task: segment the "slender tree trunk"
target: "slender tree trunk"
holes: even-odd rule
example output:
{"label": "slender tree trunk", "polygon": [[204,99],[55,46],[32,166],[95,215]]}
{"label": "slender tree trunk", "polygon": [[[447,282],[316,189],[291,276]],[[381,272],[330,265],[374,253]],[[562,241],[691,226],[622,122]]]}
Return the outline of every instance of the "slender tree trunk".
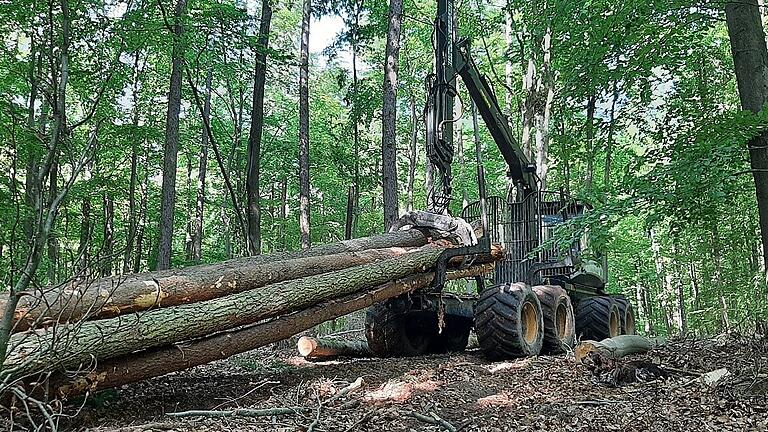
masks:
{"label": "slender tree trunk", "polygon": [[281,242],[282,249],[283,251],[287,250],[286,227],[287,222],[288,202],[287,200],[288,180],[287,176],[284,175],[281,180],[280,193],[280,207],[279,214],[280,222],[279,231]]}
{"label": "slender tree trunk", "polygon": [[383,190],[384,224],[385,230],[389,230],[390,226],[399,218],[398,202],[396,121],[397,111],[397,86],[399,59],[401,25],[403,9],[403,0],[390,0],[389,13],[389,23],[385,54],[382,114],[382,184]]}
{"label": "slender tree trunk", "polygon": [[521,111],[522,133],[521,144],[524,155],[530,160],[531,158],[532,141],[531,137],[534,125],[534,118],[535,106],[537,97],[536,92],[536,67],[533,59],[529,59],[527,65],[526,73],[523,77],[523,91],[525,96]]}
{"label": "slender tree trunk", "polygon": [[586,127],[587,155],[587,170],[585,182],[586,191],[591,191],[593,186],[594,158],[594,120],[596,105],[596,95],[590,95],[587,104],[587,123]]}
{"label": "slender tree trunk", "polygon": [[612,160],[613,156],[614,134],[616,119],[616,106],[619,96],[618,84],[615,80],[613,83],[613,89],[612,100],[609,117],[609,124],[607,138],[604,177],[604,186],[608,192],[611,188]]}
{"label": "slender tree trunk", "polygon": [[309,42],[311,7],[311,0],[303,0],[302,19],[299,84],[299,172],[300,182],[300,232],[302,248],[307,249],[311,246],[310,223],[310,197],[309,152],[310,148],[309,135],[309,96],[308,89],[309,67]]}
{"label": "slender tree trunk", "polygon": [[[755,112],[761,111],[768,100],[768,55],[762,21],[761,11],[757,0],[744,0],[737,2],[728,2],[725,7],[726,18],[742,108]],[[764,267],[768,268],[768,132],[764,132],[748,143],[752,172],[756,190],[756,195],[763,251]]]}
{"label": "slender tree trunk", "polygon": [[720,238],[717,223],[713,224],[711,229],[712,243],[712,253],[715,266],[714,282],[715,288],[721,308],[721,320],[722,328],[729,334],[731,330],[727,301],[725,297],[725,293],[723,279],[722,259]]}
{"label": "slender tree trunk", "polygon": [[81,218],[79,244],[77,254],[78,258],[77,273],[86,277],[90,264],[90,259],[89,244],[91,236],[91,225],[90,221],[91,203],[90,198],[86,197],[82,200],[81,211]]}
{"label": "slender tree trunk", "polygon": [[246,185],[248,216],[248,250],[251,255],[257,255],[261,253],[261,214],[260,191],[260,167],[261,145],[263,133],[264,101],[267,61],[267,53],[272,15],[271,0],[263,0],[258,40],[258,49],[254,69],[254,80],[251,118],[248,145],[248,161]]}
{"label": "slender tree trunk", "polygon": [[411,137],[409,149],[409,166],[408,175],[407,198],[407,210],[410,211],[414,210],[414,197],[415,175],[416,169],[418,162],[417,142],[418,140],[418,120],[415,96],[411,90],[411,95],[409,99],[410,103],[411,119]]}
{"label": "slender tree trunk", "polygon": [[543,59],[537,93],[546,95],[543,108],[537,111],[535,116],[536,132],[535,138],[536,142],[536,163],[537,175],[541,181],[540,189],[545,190],[547,185],[548,163],[549,157],[550,125],[552,105],[554,100],[554,82],[551,69],[551,48],[552,30],[548,27],[542,41],[542,49]]}
{"label": "slender tree trunk", "polygon": [[106,277],[111,275],[113,266],[112,267],[114,248],[114,202],[112,196],[108,193],[103,193],[103,214],[104,218],[103,235],[103,243],[101,261],[101,275]]}
{"label": "slender tree trunk", "polygon": [[[56,233],[50,232],[48,238],[48,247],[47,251],[48,259],[48,279],[50,284],[54,284],[57,279],[57,273],[59,245]],[[50,174],[49,197],[48,207],[52,204],[52,200],[58,195],[58,176],[59,166],[58,161],[54,161],[52,165]],[[53,231],[55,224],[51,228]]]}
{"label": "slender tree trunk", "polygon": [[[126,246],[124,254],[123,273],[130,273],[132,266],[132,256],[134,247],[136,240],[137,226],[138,222],[136,204],[136,191],[138,180],[138,145],[134,139],[131,143],[131,168],[129,186],[129,194],[128,228]],[[140,69],[139,65],[140,53],[137,51],[134,58],[134,79],[132,91],[133,101],[132,112],[132,124],[134,133],[138,132],[140,114],[139,105],[139,81]]]}
{"label": "slender tree trunk", "polygon": [[[360,171],[359,164],[360,159],[359,126],[359,111],[354,106],[353,123],[353,137],[354,159],[353,163],[354,167],[354,177],[353,182],[354,190],[354,194],[352,198],[352,216],[350,238],[354,238],[357,230],[357,222],[359,218]],[[359,49],[357,43],[359,27],[359,14],[360,10],[359,7],[354,16],[354,28],[352,50],[352,55],[353,99],[357,104],[358,96],[357,54]]]}
{"label": "slender tree trunk", "polygon": [[[201,153],[199,163],[198,175],[195,206],[195,215],[192,222],[191,237],[191,260],[194,262],[200,262],[202,257],[203,218],[204,214],[206,177],[207,173],[208,153],[209,139],[204,127],[201,138]],[[203,115],[203,122],[210,123],[211,96],[212,76],[212,68],[207,71],[204,101]]]}
{"label": "slender tree trunk", "polygon": [[184,56],[184,29],[182,21],[188,0],[178,0],[175,7],[173,31],[172,67],[166,121],[161,208],[159,235],[157,270],[170,269],[172,252],[176,180],[177,159],[179,135],[179,117],[181,102],[182,72]]}

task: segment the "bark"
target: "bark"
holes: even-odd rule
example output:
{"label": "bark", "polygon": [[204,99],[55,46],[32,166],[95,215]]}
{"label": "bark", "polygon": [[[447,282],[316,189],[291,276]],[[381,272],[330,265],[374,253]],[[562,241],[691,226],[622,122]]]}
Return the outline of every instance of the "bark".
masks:
{"label": "bark", "polygon": [[652,349],[658,342],[639,335],[621,335],[605,339],[601,341],[586,340],[578,344],[574,349],[576,361],[580,362],[591,353],[595,353],[601,356],[612,359],[617,359],[631,354],[644,353]]}
{"label": "bark", "polygon": [[[205,192],[208,158],[208,152],[209,140],[207,132],[204,127],[201,138],[201,153],[199,163],[195,208],[195,214],[191,228],[191,258],[193,262],[200,262],[202,258],[203,219],[204,215],[205,197]],[[202,111],[203,122],[210,124],[211,95],[212,75],[212,68],[207,71],[205,92],[203,112]]]}
{"label": "bark", "polygon": [[254,80],[252,104],[252,111],[248,143],[248,161],[246,186],[248,214],[248,250],[251,255],[257,255],[261,253],[261,215],[260,192],[260,167],[261,145],[263,133],[264,105],[264,100],[267,60],[267,53],[272,15],[272,9],[270,0],[263,0],[258,39],[258,47],[254,69]]}
{"label": "bark", "polygon": [[72,326],[59,326],[51,331],[36,331],[33,338],[28,332],[13,334],[10,342],[14,349],[8,353],[0,379],[15,379],[33,373],[72,367],[89,363],[95,358],[101,360],[128,354],[140,349],[148,349],[208,335],[310,307],[318,303],[346,295],[420,272],[432,267],[444,249],[430,245],[400,257],[326,273],[297,280],[278,283],[221,298],[108,319],[82,322]]}
{"label": "bark", "polygon": [[[742,108],[756,113],[762,110],[768,99],[768,54],[760,9],[757,0],[745,0],[738,2],[728,2],[725,7],[726,19]],[[756,194],[765,268],[768,268],[768,132],[764,132],[748,142],[751,167],[756,189]]]}
{"label": "bark", "polygon": [[184,29],[182,21],[188,0],[177,0],[174,15],[173,34],[172,64],[166,121],[162,183],[161,215],[160,216],[157,270],[164,270],[170,268],[171,262],[173,234],[177,160],[179,133],[179,118],[181,103],[182,72],[184,57],[184,44],[183,39]]}
{"label": "bark", "polygon": [[396,121],[397,111],[397,86],[399,59],[401,25],[403,9],[403,0],[390,0],[387,40],[385,54],[382,112],[382,180],[384,216],[384,227],[386,232],[398,218],[399,214],[398,203]]}
{"label": "bark", "polygon": [[374,355],[365,339],[359,340],[349,340],[326,338],[315,338],[304,336],[297,341],[297,348],[300,355],[309,359],[325,359],[339,357],[373,357]]}
{"label": "bark", "polygon": [[14,331],[20,331],[42,323],[75,321],[85,317],[89,319],[104,318],[160,307],[166,307],[213,299],[283,281],[320,274],[402,255],[407,247],[423,246],[428,242],[425,236],[417,231],[395,233],[316,247],[300,253],[287,253],[237,259],[218,264],[193,266],[188,268],[130,275],[119,278],[105,278],[92,281],[75,280],[62,287],[49,289],[44,297],[24,296],[16,309],[14,320],[17,324]]}
{"label": "bark", "polygon": [[[314,306],[261,323],[183,343],[169,345],[99,362],[96,368],[86,374],[74,377],[59,372],[51,381],[51,386],[57,396],[64,397],[115,387],[203,364],[257,348],[287,338],[324,322],[364,308],[378,302],[428,286],[434,277],[434,273],[422,273],[386,283],[368,291],[359,292],[320,303]],[[448,279],[464,278],[491,272],[493,267],[489,264],[446,273]]]}
{"label": "bark", "polygon": [[302,12],[301,46],[299,76],[299,175],[300,185],[299,189],[300,203],[300,233],[302,249],[306,249],[311,246],[310,223],[310,190],[309,161],[309,96],[308,92],[309,64],[309,41],[311,6],[311,0],[304,0]]}

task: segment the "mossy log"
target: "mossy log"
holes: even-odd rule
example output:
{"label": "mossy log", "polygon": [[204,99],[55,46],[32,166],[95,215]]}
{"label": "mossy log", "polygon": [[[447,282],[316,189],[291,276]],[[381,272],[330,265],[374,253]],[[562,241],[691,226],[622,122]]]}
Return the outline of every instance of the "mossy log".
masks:
{"label": "mossy log", "polygon": [[[217,264],[201,265],[178,269],[104,278],[91,281],[75,280],[64,285],[24,296],[16,308],[14,333],[34,327],[42,327],[57,322],[74,322],[84,319],[100,319],[162,307],[167,307],[203,301],[245,291],[280,282],[330,272],[402,255],[408,248],[423,246],[428,240],[419,232],[414,230],[327,245],[301,252],[259,256],[236,259]],[[0,303],[0,311],[5,310]],[[379,246],[386,248],[370,249]]]}
{"label": "mossy log", "polygon": [[[85,393],[111,388],[222,359],[290,337],[324,322],[364,308],[392,297],[428,287],[434,277],[434,273],[420,273],[382,284],[372,289],[351,294],[322,302],[311,307],[262,322],[198,339],[137,352],[97,363],[93,369],[76,375],[57,373],[50,380],[50,387],[58,397],[71,397]],[[447,280],[481,275],[493,272],[493,264],[484,264],[447,272]]]}

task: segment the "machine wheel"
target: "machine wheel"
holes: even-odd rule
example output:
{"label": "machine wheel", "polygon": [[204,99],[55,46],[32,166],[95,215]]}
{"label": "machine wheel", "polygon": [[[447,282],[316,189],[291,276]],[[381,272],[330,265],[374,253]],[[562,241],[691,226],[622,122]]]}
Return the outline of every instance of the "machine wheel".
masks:
{"label": "machine wheel", "polygon": [[465,350],[467,346],[472,326],[471,320],[455,317],[445,316],[445,326],[442,331],[438,336],[431,350],[438,353],[451,352],[460,352]]}
{"label": "machine wheel", "polygon": [[538,299],[529,286],[522,283],[494,285],[483,291],[475,306],[475,330],[477,334],[480,347],[484,354],[491,359],[497,359],[537,355],[541,351],[544,335],[544,326],[541,307]]}
{"label": "machine wheel", "polygon": [[575,342],[575,321],[573,309],[569,296],[564,289],[558,286],[550,285],[540,285],[532,288],[538,298],[541,305],[544,327],[544,337],[543,341],[542,352],[553,354],[563,352],[565,349],[573,346]]}
{"label": "machine wheel", "polygon": [[621,334],[633,335],[636,334],[636,328],[634,312],[631,302],[622,296],[614,297],[619,310],[619,315],[621,326]]}
{"label": "machine wheel", "polygon": [[598,341],[621,334],[621,326],[619,309],[617,303],[612,297],[606,296],[597,296],[583,299],[578,304],[576,311],[576,324],[577,334],[583,339],[590,339]]}
{"label": "machine wheel", "polygon": [[418,312],[398,312],[393,309],[388,301],[371,306],[366,313],[365,332],[369,347],[375,354],[381,357],[406,356],[413,356],[422,355],[428,352],[433,341],[437,336],[436,320],[434,314]]}

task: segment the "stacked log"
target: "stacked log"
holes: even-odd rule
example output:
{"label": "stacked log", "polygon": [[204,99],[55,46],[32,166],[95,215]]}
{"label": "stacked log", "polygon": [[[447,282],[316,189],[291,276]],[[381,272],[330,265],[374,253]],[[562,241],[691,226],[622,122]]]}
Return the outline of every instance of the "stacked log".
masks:
{"label": "stacked log", "polygon": [[[11,336],[10,351],[0,369],[0,381],[7,383],[44,373],[52,374],[49,383],[58,395],[65,396],[117,386],[220,359],[289,337],[330,319],[336,318],[391,297],[429,286],[435,275],[431,272],[443,251],[452,245],[445,241],[432,241],[419,231],[410,230],[323,246],[302,252],[240,259],[214,265],[202,265],[179,270],[131,275],[118,280],[106,279],[72,285],[24,301],[16,314],[16,332]],[[490,254],[477,256],[471,267],[455,269],[448,274],[449,278],[470,277],[493,271],[492,263],[504,254],[496,246]],[[80,374],[58,372],[77,369]]]}

